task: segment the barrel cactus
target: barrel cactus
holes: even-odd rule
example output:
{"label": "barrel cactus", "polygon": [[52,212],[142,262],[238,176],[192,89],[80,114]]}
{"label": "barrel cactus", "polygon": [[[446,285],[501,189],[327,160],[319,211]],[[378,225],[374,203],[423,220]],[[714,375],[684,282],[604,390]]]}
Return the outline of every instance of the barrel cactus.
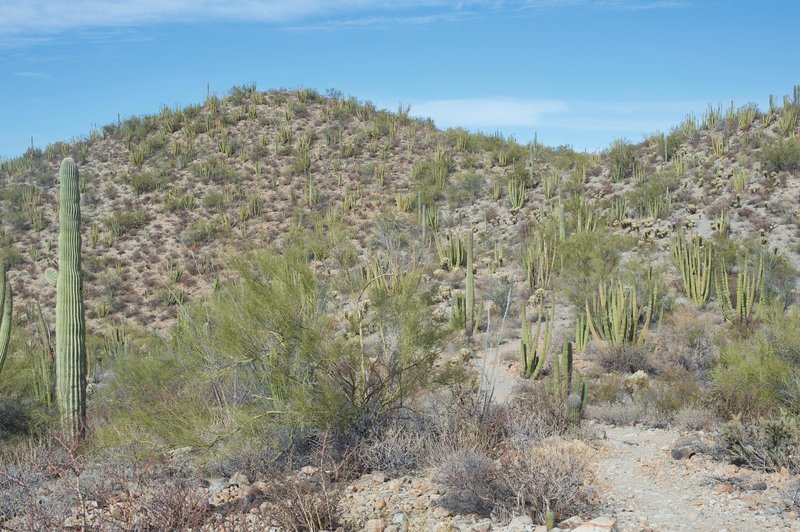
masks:
{"label": "barrel cactus", "polygon": [[82,435],[86,411],[87,363],[85,341],[85,320],[82,293],[79,174],[74,161],[69,157],[62,161],[59,174],[60,182],[59,211],[58,272],[49,269],[45,276],[50,283],[55,282],[57,294],[56,301],[56,399],[65,433],[72,438]]}

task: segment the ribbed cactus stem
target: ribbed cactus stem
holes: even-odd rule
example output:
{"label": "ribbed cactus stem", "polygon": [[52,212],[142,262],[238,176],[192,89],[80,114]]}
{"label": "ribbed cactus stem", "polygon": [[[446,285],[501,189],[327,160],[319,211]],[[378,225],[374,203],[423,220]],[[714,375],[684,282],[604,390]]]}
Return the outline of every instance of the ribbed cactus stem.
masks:
{"label": "ribbed cactus stem", "polygon": [[6,357],[9,343],[12,317],[12,292],[10,284],[7,281],[5,267],[2,263],[2,281],[0,284],[0,305],[2,305],[2,312],[0,324],[0,371],[1,373]]}
{"label": "ribbed cactus stem", "polygon": [[468,337],[472,336],[475,320],[474,296],[475,296],[474,288],[473,257],[473,234],[471,229],[467,237],[466,256],[467,263],[466,284],[466,332]]}
{"label": "ribbed cactus stem", "polygon": [[60,166],[59,236],[58,252],[59,266],[57,284],[56,313],[56,396],[62,422],[62,427],[67,435],[73,438],[82,435],[86,410],[86,383],[87,365],[85,343],[85,323],[82,293],[79,177],[77,168],[72,158],[65,158]]}

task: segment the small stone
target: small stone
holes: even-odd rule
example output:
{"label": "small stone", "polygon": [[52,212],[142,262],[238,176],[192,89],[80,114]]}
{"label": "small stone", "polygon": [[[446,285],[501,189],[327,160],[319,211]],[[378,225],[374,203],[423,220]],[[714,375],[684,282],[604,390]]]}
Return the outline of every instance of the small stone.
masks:
{"label": "small stone", "polygon": [[366,522],[364,529],[365,532],[383,532],[386,525],[385,521],[382,519],[371,519]]}
{"label": "small stone", "polygon": [[452,515],[451,511],[443,507],[438,507],[434,509],[433,513],[434,517],[438,519],[442,519],[448,517]]}
{"label": "small stone", "polygon": [[688,437],[679,438],[673,445],[671,451],[671,455],[673,459],[678,460],[690,458],[696,455],[700,449],[700,440],[695,436],[686,436]]}
{"label": "small stone", "polygon": [[583,524],[572,530],[575,532],[601,532],[618,531],[616,519],[609,516],[599,516]]}
{"label": "small stone", "polygon": [[391,491],[396,492],[401,490],[403,483],[402,479],[393,479],[395,480],[391,480],[387,485],[387,488]]}
{"label": "small stone", "polygon": [[232,485],[245,486],[251,484],[248,478],[243,472],[237,471],[231,476],[229,480],[229,484]]}
{"label": "small stone", "polygon": [[373,482],[377,483],[381,483],[385,482],[386,478],[384,473],[382,472],[376,472],[372,473],[372,478]]}
{"label": "small stone", "polygon": [[383,499],[379,499],[375,501],[374,506],[375,510],[380,510],[384,509],[387,505],[386,501]]}
{"label": "small stone", "polygon": [[583,519],[578,516],[574,516],[569,518],[558,523],[558,528],[571,530],[576,528],[582,524],[583,524]]}

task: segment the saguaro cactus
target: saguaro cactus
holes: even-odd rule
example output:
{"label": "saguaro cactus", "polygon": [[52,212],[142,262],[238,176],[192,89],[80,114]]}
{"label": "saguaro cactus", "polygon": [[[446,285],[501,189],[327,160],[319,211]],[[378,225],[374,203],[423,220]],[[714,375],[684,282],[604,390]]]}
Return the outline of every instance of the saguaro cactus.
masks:
{"label": "saguaro cactus", "polygon": [[10,336],[12,313],[12,292],[11,287],[6,278],[5,264],[2,264],[2,278],[0,284],[0,306],[2,306],[2,315],[0,319],[0,370],[1,372],[6,358]]}
{"label": "saguaro cactus", "polygon": [[[82,293],[79,177],[77,168],[72,158],[65,158],[60,166],[59,226],[58,257],[59,269],[56,280],[56,398],[64,430],[70,437],[78,437],[82,434],[86,411],[86,386],[87,364],[85,342],[85,323]],[[51,283],[55,273],[51,269],[46,276]]]}

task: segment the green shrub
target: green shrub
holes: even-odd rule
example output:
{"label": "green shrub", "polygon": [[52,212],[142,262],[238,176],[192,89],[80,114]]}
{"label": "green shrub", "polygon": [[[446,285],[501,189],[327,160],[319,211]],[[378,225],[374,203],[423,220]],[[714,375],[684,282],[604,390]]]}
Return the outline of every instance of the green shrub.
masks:
{"label": "green shrub", "polygon": [[622,138],[614,141],[608,152],[609,162],[611,170],[612,179],[618,180],[630,177],[633,175],[637,154],[637,147]]}
{"label": "green shrub", "polygon": [[142,210],[133,210],[131,211],[119,211],[108,217],[103,222],[109,232],[117,237],[130,232],[131,230],[142,227],[148,222],[148,216],[146,212]]}
{"label": "green shrub", "polygon": [[759,159],[764,170],[768,172],[791,171],[800,169],[800,140],[793,137],[786,139],[779,139],[763,147]]}
{"label": "green shrub", "polygon": [[785,313],[780,305],[773,304],[762,310],[761,315],[764,321],[763,327],[751,337],[731,342],[722,349],[720,363],[712,373],[713,379],[712,396],[720,413],[729,417],[741,414],[745,420],[776,414],[781,408],[793,413],[800,413],[800,405],[797,401],[800,396],[800,311],[793,309]]}
{"label": "green shrub", "polygon": [[559,244],[558,251],[562,266],[559,276],[559,285],[571,302],[579,308],[584,308],[587,298],[597,292],[599,284],[612,276],[617,269],[620,251],[625,248],[628,242],[627,238],[600,232],[583,232],[572,235],[566,240]]}
{"label": "green shrub", "polygon": [[218,219],[213,219],[209,220],[203,219],[199,219],[186,227],[182,234],[182,240],[188,244],[192,244],[211,241],[220,235],[226,234],[230,229]]}

